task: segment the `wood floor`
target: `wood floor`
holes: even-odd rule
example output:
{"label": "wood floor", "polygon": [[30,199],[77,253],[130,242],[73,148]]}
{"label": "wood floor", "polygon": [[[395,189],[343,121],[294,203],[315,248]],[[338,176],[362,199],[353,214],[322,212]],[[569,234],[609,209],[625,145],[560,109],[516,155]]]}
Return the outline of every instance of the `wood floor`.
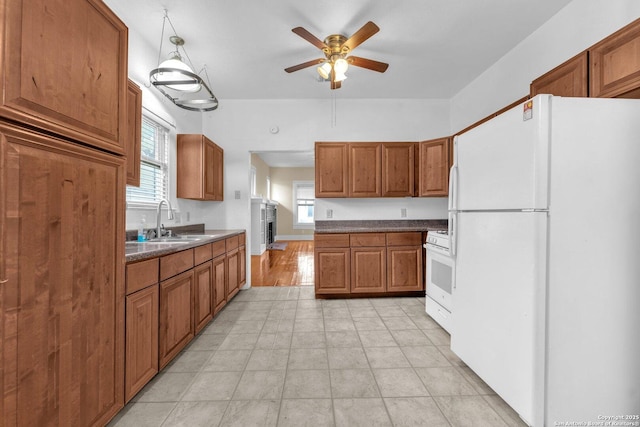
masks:
{"label": "wood floor", "polygon": [[313,241],[287,241],[287,246],[285,250],[268,250],[261,256],[256,255],[251,257],[251,286],[289,286],[310,285],[314,285],[314,250]]}

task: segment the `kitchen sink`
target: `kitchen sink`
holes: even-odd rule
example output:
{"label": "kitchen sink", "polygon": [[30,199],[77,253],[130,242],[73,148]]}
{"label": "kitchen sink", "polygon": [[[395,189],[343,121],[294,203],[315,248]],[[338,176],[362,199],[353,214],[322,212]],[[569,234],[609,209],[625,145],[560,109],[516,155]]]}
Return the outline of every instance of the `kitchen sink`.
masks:
{"label": "kitchen sink", "polygon": [[156,238],[148,240],[149,243],[183,243],[197,241],[203,239],[208,236],[198,235],[183,235],[179,236],[166,237]]}

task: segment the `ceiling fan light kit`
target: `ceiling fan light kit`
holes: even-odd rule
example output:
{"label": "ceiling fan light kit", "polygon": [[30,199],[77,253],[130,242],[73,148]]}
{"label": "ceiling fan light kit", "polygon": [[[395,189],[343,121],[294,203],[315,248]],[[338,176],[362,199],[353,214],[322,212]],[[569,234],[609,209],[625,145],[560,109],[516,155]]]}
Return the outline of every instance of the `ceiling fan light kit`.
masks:
{"label": "ceiling fan light kit", "polygon": [[352,56],[348,56],[351,51],[366,40],[379,31],[379,27],[371,21],[369,21],[349,38],[338,34],[329,35],[322,41],[300,26],[291,30],[293,32],[318,48],[324,53],[325,57],[305,62],[285,69],[288,74],[315,65],[319,65],[316,69],[319,75],[324,79],[330,81],[330,85],[331,89],[337,89],[341,87],[341,82],[347,78],[345,73],[350,65],[368,69],[382,73],[388,68],[388,64],[369,59]]}
{"label": "ceiling fan light kit", "polygon": [[[178,107],[192,111],[198,111],[202,112],[215,110],[218,106],[218,101],[208,85],[198,73],[193,72],[193,65],[184,48],[184,39],[178,36],[168,16],[167,10],[165,10],[158,59],[158,67],[150,71],[149,78],[151,84]],[[160,63],[160,58],[162,54],[162,43],[164,39],[164,30],[167,21],[175,34],[169,37],[170,42],[175,46],[175,50],[170,53],[169,59]],[[191,66],[184,62],[180,53],[180,48]],[[209,78],[205,67],[203,69],[208,82]]]}

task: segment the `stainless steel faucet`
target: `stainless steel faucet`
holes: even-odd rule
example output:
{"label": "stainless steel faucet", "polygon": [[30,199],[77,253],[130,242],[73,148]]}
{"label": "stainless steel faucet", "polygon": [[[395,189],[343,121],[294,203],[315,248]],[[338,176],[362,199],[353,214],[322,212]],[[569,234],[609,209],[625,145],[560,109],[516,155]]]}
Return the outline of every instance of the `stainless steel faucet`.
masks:
{"label": "stainless steel faucet", "polygon": [[158,238],[162,237],[161,232],[162,225],[161,222],[161,204],[166,203],[168,209],[168,213],[167,217],[170,221],[174,219],[174,214],[171,203],[168,199],[163,199],[158,203],[157,208],[157,213],[156,234],[156,238]]}

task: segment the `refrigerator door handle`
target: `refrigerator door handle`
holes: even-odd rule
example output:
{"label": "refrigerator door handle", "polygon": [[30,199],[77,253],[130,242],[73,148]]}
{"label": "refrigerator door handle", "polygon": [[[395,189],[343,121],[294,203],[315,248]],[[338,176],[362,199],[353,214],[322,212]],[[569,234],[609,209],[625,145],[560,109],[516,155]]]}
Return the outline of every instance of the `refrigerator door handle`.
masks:
{"label": "refrigerator door handle", "polygon": [[[451,256],[455,256],[457,247],[456,242],[457,244],[457,212],[453,211],[449,212],[448,225],[448,231],[450,242],[450,252]],[[455,281],[454,283],[454,289],[455,287]]]}
{"label": "refrigerator door handle", "polygon": [[450,211],[457,210],[457,165],[453,165],[450,170],[449,177],[449,182],[448,203],[448,210]]}

